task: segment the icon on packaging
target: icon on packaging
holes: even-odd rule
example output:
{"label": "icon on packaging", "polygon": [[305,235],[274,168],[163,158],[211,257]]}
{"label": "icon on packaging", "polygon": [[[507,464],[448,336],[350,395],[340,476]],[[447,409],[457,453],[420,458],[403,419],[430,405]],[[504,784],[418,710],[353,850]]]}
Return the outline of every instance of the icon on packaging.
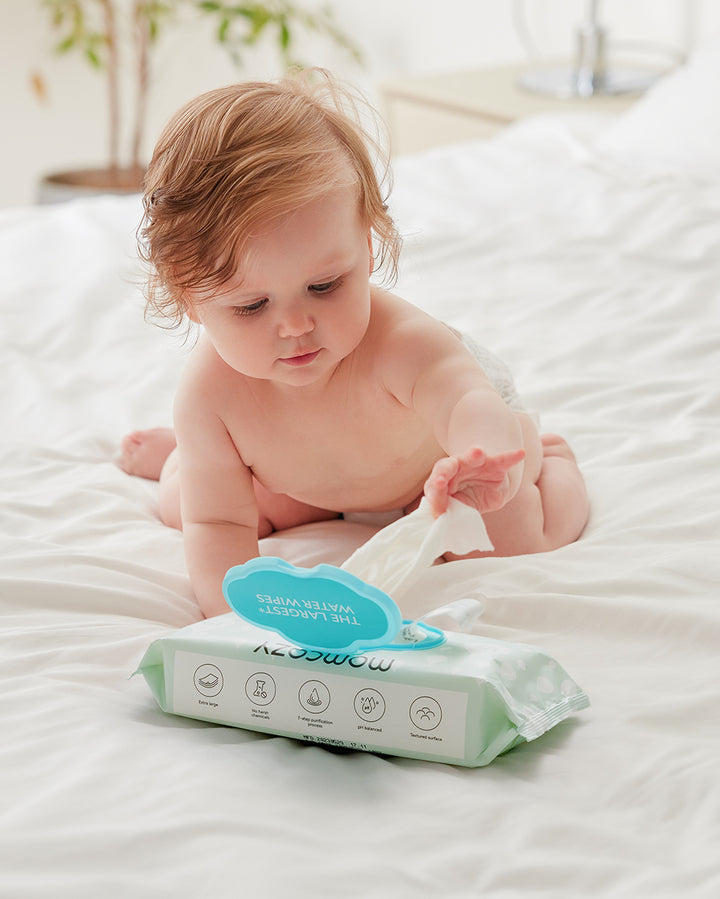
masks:
{"label": "icon on packaging", "polygon": [[193,679],[195,688],[202,696],[211,697],[217,696],[222,690],[224,685],[224,680],[222,672],[216,665],[210,664],[204,664],[196,669]]}
{"label": "icon on packaging", "polygon": [[382,718],[386,710],[386,704],[383,695],[378,691],[371,688],[367,688],[357,693],[354,700],[354,708],[356,715],[366,722],[377,722]]}
{"label": "icon on packaging", "polygon": [[245,688],[246,696],[254,706],[265,706],[270,704],[275,699],[276,691],[276,685],[274,680],[270,675],[265,672],[257,672],[250,676],[246,682]]}
{"label": "icon on packaging", "polygon": [[422,696],[415,699],[410,706],[409,714],[412,722],[418,729],[425,731],[431,731],[438,727],[442,719],[442,709],[439,703],[431,697],[427,696]]}
{"label": "icon on packaging", "polygon": [[299,701],[303,708],[308,712],[318,714],[325,711],[329,706],[331,697],[329,689],[323,682],[315,680],[310,680],[302,685],[299,691],[298,696]]}

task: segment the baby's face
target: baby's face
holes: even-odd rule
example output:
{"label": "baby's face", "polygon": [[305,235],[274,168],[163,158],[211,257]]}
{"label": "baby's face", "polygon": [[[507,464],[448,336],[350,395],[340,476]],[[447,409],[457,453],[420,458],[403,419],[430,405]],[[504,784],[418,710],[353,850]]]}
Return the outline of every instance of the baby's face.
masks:
{"label": "baby's face", "polygon": [[194,303],[192,318],[201,323],[222,360],[245,376],[301,387],[328,381],[339,362],[356,348],[366,332],[370,315],[370,292],[369,277],[372,267],[371,239],[359,213],[355,189],[342,186],[302,207],[250,241],[247,254],[232,279],[211,298]]}

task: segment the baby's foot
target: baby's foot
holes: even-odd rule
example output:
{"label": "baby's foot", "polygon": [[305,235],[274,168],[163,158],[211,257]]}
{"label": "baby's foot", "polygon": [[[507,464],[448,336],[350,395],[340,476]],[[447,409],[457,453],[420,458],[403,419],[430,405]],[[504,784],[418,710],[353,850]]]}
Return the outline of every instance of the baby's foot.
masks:
{"label": "baby's foot", "polygon": [[119,455],[117,462],[120,468],[128,474],[155,480],[159,480],[162,469],[166,460],[175,447],[176,442],[173,430],[168,428],[155,428],[146,430],[132,432],[124,437],[121,442]]}

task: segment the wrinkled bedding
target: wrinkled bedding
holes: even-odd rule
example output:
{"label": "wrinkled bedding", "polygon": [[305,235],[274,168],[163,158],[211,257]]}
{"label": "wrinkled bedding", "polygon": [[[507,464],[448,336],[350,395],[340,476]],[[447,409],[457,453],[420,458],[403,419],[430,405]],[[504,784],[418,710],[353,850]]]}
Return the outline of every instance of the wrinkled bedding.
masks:
{"label": "wrinkled bedding", "polygon": [[[113,464],[119,439],[128,429],[170,423],[173,390],[190,345],[143,320],[142,275],[133,247],[140,198],[84,200],[55,207],[7,210],[0,214],[0,397],[3,431],[0,441],[0,832],[2,897],[218,897],[271,895],[368,897],[491,896],[709,897],[720,895],[719,559],[720,281],[720,176],[610,154],[598,139],[612,122],[547,118],[524,122],[489,142],[452,146],[397,160],[392,206],[406,239],[398,292],[497,352],[511,366],[525,404],[538,412],[544,429],[565,434],[578,455],[593,503],[589,525],[579,542],[550,554],[456,562],[428,569],[402,609],[411,618],[459,598],[479,598],[485,609],[473,628],[478,635],[533,644],[559,660],[592,698],[591,708],[480,770],[335,749],[164,715],[140,677],[129,679],[151,641],[201,618],[186,575],[180,535],[158,523],[156,483],[126,476]],[[301,565],[342,561],[374,531],[363,524],[331,521],[270,537],[262,550]]]}

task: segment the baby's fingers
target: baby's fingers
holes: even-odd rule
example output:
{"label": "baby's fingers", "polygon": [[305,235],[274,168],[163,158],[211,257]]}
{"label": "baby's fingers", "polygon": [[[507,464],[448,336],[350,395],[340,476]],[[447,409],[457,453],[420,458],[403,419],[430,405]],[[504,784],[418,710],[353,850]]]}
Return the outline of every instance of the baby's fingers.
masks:
{"label": "baby's fingers", "polygon": [[514,466],[520,463],[524,459],[526,454],[523,448],[509,451],[488,458],[488,465],[499,471],[506,472]]}
{"label": "baby's fingers", "polygon": [[521,448],[490,456],[478,447],[474,447],[459,457],[460,474],[466,478],[494,482],[498,482],[503,480],[508,470],[523,460],[526,452]]}
{"label": "baby's fingers", "polygon": [[454,457],[444,457],[436,463],[424,485],[424,495],[428,499],[432,513],[437,518],[447,510],[450,492],[450,485],[458,470],[458,460]]}

